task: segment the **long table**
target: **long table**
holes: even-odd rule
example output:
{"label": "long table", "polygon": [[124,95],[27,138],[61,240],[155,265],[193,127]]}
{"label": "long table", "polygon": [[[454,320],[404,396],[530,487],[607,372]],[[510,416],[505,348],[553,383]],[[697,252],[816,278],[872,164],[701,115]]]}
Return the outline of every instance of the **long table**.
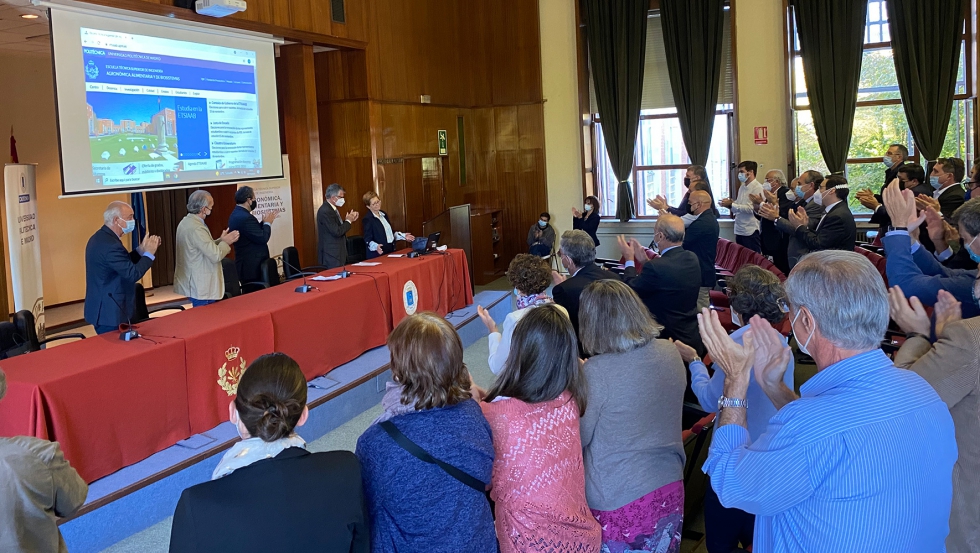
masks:
{"label": "long table", "polygon": [[[443,315],[471,304],[473,299],[466,257],[460,249],[416,258],[377,258],[371,266],[350,265],[351,278],[324,282],[308,281],[318,289],[304,294],[293,291],[300,280],[140,324],[141,340],[122,342],[112,333],[0,361],[0,367],[7,375],[8,392],[0,404],[0,436],[28,435],[59,442],[68,460],[89,483],[228,420],[228,407],[243,371],[256,357],[278,350],[296,359],[308,379],[316,378],[372,349],[384,344],[390,331],[408,314],[428,310]],[[338,271],[320,273],[329,276]]]}

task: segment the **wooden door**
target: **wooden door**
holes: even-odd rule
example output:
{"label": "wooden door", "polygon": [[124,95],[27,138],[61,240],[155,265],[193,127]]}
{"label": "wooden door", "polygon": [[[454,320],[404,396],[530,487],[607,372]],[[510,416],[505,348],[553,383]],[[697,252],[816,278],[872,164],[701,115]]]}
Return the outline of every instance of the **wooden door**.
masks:
{"label": "wooden door", "polygon": [[442,164],[442,157],[427,157],[421,159],[423,203],[423,221],[427,221],[443,212],[446,208]]}
{"label": "wooden door", "polygon": [[156,253],[152,271],[152,286],[156,287],[169,285],[173,284],[175,264],[175,240],[176,228],[180,221],[187,213],[187,198],[193,190],[189,189],[180,189],[145,193],[148,233],[161,237],[161,244]]}

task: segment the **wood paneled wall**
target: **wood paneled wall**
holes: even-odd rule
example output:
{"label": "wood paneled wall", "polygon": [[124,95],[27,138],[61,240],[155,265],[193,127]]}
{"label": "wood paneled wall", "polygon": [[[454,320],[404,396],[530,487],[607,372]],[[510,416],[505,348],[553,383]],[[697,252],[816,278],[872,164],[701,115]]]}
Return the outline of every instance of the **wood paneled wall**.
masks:
{"label": "wood paneled wall", "polygon": [[[335,181],[345,186],[349,206],[363,212],[362,193],[378,191],[395,226],[416,222],[413,200],[423,197],[422,180],[414,177],[420,163],[410,162],[407,177],[405,159],[438,156],[437,130],[448,130],[448,155],[441,160],[447,207],[470,202],[475,209],[502,208],[505,251],[508,258],[524,250],[527,229],[547,207],[538,0],[345,0],[347,25],[332,23],[327,0],[249,0],[247,12],[232,17],[366,44],[312,54],[315,84],[314,128],[302,121],[300,137],[290,137],[290,124],[297,111],[286,115],[284,147],[293,167],[294,201],[308,194],[322,194],[322,187]],[[295,96],[293,105],[307,101],[311,90],[308,74],[280,82],[280,95]],[[303,56],[283,55],[278,63],[308,69],[309,45],[287,47],[305,49]],[[457,117],[464,120],[466,181],[461,182]],[[320,167],[317,171],[315,153],[306,152],[318,142]],[[309,161],[296,170],[296,150]],[[310,230],[297,223],[297,243]],[[318,173],[297,181],[297,171]],[[170,6],[174,0],[142,0]],[[421,104],[420,96],[429,95],[431,104]],[[361,233],[359,221],[351,232]]]}
{"label": "wood paneled wall", "polygon": [[[315,54],[323,181],[343,183],[349,196],[359,196],[370,189],[380,193],[386,209],[396,226],[418,221],[407,204],[423,196],[417,158],[438,156],[437,130],[448,131],[448,155],[441,159],[447,207],[470,202],[474,209],[502,208],[507,258],[525,250],[526,231],[547,205],[538,8],[535,0],[367,0],[368,44],[365,51],[338,50]],[[461,182],[458,119],[463,118],[466,182]],[[421,104],[420,95],[430,95],[431,104]],[[418,233],[420,228],[406,229]]]}

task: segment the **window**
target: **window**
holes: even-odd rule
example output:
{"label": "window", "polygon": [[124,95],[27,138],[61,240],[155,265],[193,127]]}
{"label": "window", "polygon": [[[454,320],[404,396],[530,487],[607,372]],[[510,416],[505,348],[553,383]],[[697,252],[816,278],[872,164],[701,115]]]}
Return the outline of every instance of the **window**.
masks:
{"label": "window", "polygon": [[[641,112],[634,155],[634,169],[629,179],[632,185],[638,217],[652,217],[658,215],[645,201],[661,194],[672,207],[679,203],[685,191],[683,180],[691,161],[684,144],[671,90],[663,42],[662,28],[659,13],[652,11],[648,21],[645,64]],[[731,58],[730,15],[726,6],[719,97],[708,160],[706,168],[714,197],[718,199],[730,196],[731,161],[733,157],[733,80]],[[600,216],[614,217],[618,200],[618,182],[612,170],[604,140],[593,91],[592,92],[592,111],[593,176],[592,187],[601,202]]]}
{"label": "window", "polygon": [[[864,40],[865,44],[852,135],[845,172],[851,187],[849,202],[853,213],[869,213],[856,199],[854,191],[869,187],[877,193],[883,183],[884,174],[883,155],[889,145],[895,143],[907,145],[913,162],[923,163],[909,129],[898,86],[890,40],[885,0],[869,0]],[[808,99],[798,38],[791,7],[790,22],[794,30],[794,48],[790,67],[793,90],[795,129],[795,151],[798,173],[811,168],[826,173],[827,168],[819,148]],[[973,160],[973,111],[972,90],[967,81],[968,51],[968,38],[965,33],[950,122],[942,152],[943,157],[960,157],[969,168]]]}

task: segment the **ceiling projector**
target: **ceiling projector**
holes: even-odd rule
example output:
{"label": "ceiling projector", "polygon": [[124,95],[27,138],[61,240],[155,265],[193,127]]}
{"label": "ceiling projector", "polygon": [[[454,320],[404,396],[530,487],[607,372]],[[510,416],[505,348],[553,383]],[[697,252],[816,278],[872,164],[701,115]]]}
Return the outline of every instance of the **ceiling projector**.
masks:
{"label": "ceiling projector", "polygon": [[215,17],[223,17],[231,15],[238,12],[242,12],[246,10],[246,4],[245,0],[197,0],[195,6],[197,14]]}

